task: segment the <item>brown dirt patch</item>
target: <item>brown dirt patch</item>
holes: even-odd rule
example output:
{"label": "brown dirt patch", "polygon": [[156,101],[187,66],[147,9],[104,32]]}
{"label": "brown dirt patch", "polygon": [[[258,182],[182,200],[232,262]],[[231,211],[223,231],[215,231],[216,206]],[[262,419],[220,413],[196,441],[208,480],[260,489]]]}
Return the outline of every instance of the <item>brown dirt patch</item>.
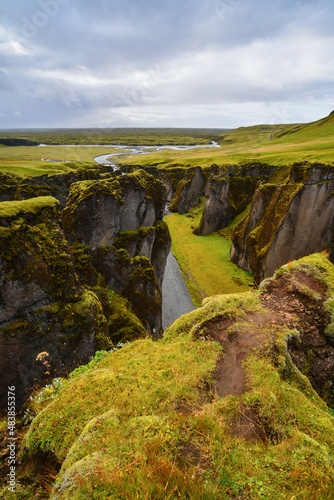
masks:
{"label": "brown dirt patch", "polygon": [[251,407],[239,410],[239,415],[232,422],[231,427],[233,436],[242,438],[248,441],[257,441],[265,443],[267,439],[266,431],[264,426],[262,424],[260,418],[256,409]]}
{"label": "brown dirt patch", "polygon": [[234,323],[225,319],[217,320],[217,317],[211,322],[205,323],[205,330],[210,332],[210,338],[220,343],[223,348],[223,354],[219,359],[215,370],[212,375],[215,382],[215,391],[218,396],[223,397],[230,395],[239,395],[246,391],[246,376],[245,371],[242,365],[244,361],[253,349],[260,347],[268,337],[263,331],[264,327],[269,323],[278,321],[279,317],[274,313],[268,314],[255,314],[247,316],[242,323],[243,327],[238,330],[237,327],[232,330],[228,328]]}
{"label": "brown dirt patch", "polygon": [[204,469],[207,467],[207,458],[203,454],[199,447],[193,443],[189,441],[185,442],[181,442],[179,451],[178,460],[178,465],[182,468],[188,468],[192,466],[197,466]]}

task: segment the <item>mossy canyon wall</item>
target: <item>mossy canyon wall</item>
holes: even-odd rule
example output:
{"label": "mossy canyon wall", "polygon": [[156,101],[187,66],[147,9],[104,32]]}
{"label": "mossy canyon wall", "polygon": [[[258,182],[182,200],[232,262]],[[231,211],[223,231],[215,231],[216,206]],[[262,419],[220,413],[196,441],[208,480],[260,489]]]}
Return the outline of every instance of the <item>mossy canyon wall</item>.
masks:
{"label": "mossy canyon wall", "polygon": [[[19,405],[27,395],[26,390],[43,381],[45,368],[36,358],[41,351],[49,351],[51,363],[51,376],[61,375],[86,362],[99,349],[108,349],[118,342],[151,335],[157,338],[161,335],[161,287],[165,266],[171,243],[167,226],[162,220],[165,201],[165,189],[162,183],[143,171],[122,176],[109,173],[103,168],[83,169],[81,173],[61,175],[59,185],[53,176],[24,180],[3,178],[3,200],[0,204],[0,359],[4,378],[2,388],[15,385]],[[29,187],[30,198],[22,199],[22,184]],[[7,394],[5,390],[0,397],[1,408],[5,407]],[[47,188],[54,196],[38,196]]]}

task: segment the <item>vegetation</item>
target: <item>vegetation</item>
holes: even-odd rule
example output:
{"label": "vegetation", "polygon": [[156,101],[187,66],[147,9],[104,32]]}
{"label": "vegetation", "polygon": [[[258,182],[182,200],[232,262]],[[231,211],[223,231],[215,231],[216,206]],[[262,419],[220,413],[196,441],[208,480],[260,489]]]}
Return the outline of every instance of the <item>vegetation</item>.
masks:
{"label": "vegetation", "polygon": [[114,128],[110,129],[106,128],[100,128],[98,129],[76,129],[10,130],[0,132],[0,143],[6,143],[9,139],[33,141],[40,144],[57,145],[69,145],[67,144],[80,145],[94,144],[101,145],[144,145],[177,145],[182,144],[186,145],[207,144],[214,140],[219,139],[221,133],[228,129],[212,129],[162,128]]}
{"label": "vegetation", "polygon": [[[333,480],[334,420],[325,404],[314,391],[306,378],[294,368],[286,349],[287,338],[297,334],[284,325],[267,325],[262,333],[265,338],[257,349],[249,351],[244,367],[247,377],[247,387],[243,394],[220,397],[216,394],[214,370],[222,354],[221,344],[208,338],[218,321],[229,321],[231,336],[235,330],[254,332],[249,314],[266,315],[257,291],[207,298],[202,307],[182,317],[171,326],[162,340],[141,339],[110,353],[97,353],[96,360],[74,372],[68,380],[64,380],[54,396],[34,397],[33,406],[37,414],[24,438],[21,448],[22,476],[15,499],[23,499],[30,489],[37,500],[47,494],[51,500],[84,499],[204,499],[238,498],[280,500],[296,497],[306,500],[330,500],[334,494]],[[302,269],[326,284],[329,294],[333,292],[334,268],[324,255],[318,254],[284,267],[278,274],[291,273]],[[31,466],[42,457],[51,457],[62,464],[56,479],[44,475],[44,490],[38,490],[38,478],[30,476]]]}
{"label": "vegetation", "polygon": [[[202,149],[183,151],[168,151],[146,155],[139,162],[144,166],[155,164],[162,168],[173,165],[192,166],[200,165],[202,168],[213,164],[222,165],[257,161],[271,165],[285,165],[300,161],[318,161],[332,164],[334,151],[334,114],[332,113],[327,117],[311,124],[289,125],[260,125],[249,127],[243,127],[221,134],[218,140],[221,148],[212,150]],[[133,164],[138,163],[138,159],[134,157],[120,159],[121,164]]]}

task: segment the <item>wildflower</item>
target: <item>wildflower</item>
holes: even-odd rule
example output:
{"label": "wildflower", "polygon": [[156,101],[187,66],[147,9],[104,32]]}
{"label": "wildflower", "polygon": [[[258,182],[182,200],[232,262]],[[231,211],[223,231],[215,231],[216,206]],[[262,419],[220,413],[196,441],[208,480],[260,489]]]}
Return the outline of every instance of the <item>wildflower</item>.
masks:
{"label": "wildflower", "polygon": [[36,359],[36,361],[42,361],[44,363],[46,357],[50,355],[49,354],[48,352],[43,352],[39,353]]}

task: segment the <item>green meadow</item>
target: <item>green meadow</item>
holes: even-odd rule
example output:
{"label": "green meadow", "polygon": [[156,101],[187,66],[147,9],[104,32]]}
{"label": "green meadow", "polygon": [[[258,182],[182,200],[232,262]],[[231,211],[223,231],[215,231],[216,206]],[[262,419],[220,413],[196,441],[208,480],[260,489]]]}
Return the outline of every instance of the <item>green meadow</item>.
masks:
{"label": "green meadow", "polygon": [[172,251],[178,262],[191,296],[196,307],[200,307],[204,298],[218,294],[237,293],[247,291],[254,283],[250,274],[242,270],[230,261],[230,253],[231,243],[230,234],[239,217],[225,230],[213,233],[207,236],[194,235],[192,231],[199,224],[205,200],[203,196],[200,206],[193,209],[187,214],[171,214],[165,217],[172,237]]}

